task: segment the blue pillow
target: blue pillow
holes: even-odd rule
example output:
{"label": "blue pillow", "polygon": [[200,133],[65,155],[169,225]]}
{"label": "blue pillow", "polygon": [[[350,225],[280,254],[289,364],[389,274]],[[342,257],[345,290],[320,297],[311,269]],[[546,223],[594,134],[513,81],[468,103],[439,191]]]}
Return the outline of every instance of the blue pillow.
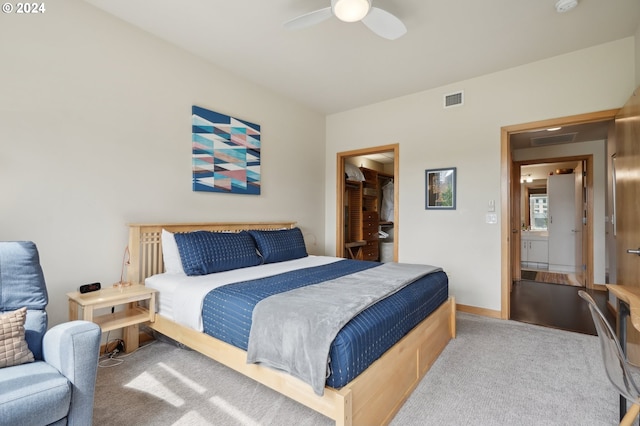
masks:
{"label": "blue pillow", "polygon": [[14,311],[23,307],[27,307],[27,314],[25,324],[25,339],[29,348],[37,360],[42,360],[42,340],[48,325],[48,319],[47,314],[44,310],[48,303],[48,294],[36,244],[31,241],[2,241],[0,245],[0,313]]}
{"label": "blue pillow", "polygon": [[264,231],[254,230],[248,231],[255,241],[258,249],[263,258],[264,263],[273,263],[307,257],[308,255],[302,234],[299,228],[292,229]]}
{"label": "blue pillow", "polygon": [[0,311],[13,311],[25,306],[29,310],[44,310],[48,302],[48,296],[45,281],[39,259],[39,254],[35,243],[28,241],[6,241],[0,243]]}
{"label": "blue pillow", "polygon": [[186,232],[174,234],[183,267],[186,275],[192,276],[197,275],[203,275],[262,264],[262,260],[258,254],[254,241],[245,230],[238,233],[228,233],[205,231]]}

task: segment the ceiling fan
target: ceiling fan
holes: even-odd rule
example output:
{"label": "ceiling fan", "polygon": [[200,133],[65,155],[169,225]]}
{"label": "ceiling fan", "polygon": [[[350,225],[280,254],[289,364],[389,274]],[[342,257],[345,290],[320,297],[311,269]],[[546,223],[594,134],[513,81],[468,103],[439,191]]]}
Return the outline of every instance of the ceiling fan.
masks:
{"label": "ceiling fan", "polygon": [[382,9],[372,6],[372,0],[331,0],[331,6],[307,13],[290,20],[284,23],[285,28],[291,30],[297,30],[317,24],[333,16],[344,22],[356,22],[360,21],[372,31],[379,36],[390,40],[394,40],[404,35],[407,31],[406,27],[401,20],[392,14]]}

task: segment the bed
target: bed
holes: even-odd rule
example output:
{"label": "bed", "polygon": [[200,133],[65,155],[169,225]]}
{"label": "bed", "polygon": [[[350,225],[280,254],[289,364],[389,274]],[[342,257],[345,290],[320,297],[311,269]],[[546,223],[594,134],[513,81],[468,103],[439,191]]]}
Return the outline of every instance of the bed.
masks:
{"label": "bed", "polygon": [[[160,288],[158,300],[161,306],[151,328],[257,381],[334,420],[337,425],[368,425],[389,423],[398,410],[450,340],[455,336],[455,300],[447,295],[442,303],[365,369],[347,382],[336,387],[326,386],[321,395],[316,392],[306,383],[290,374],[258,364],[247,363],[247,351],[239,345],[228,343],[224,336],[213,337],[204,333],[196,326],[180,318],[178,312],[171,312],[176,306],[163,306],[163,294],[168,297],[172,292],[181,294],[183,286]],[[128,281],[136,283],[151,283],[164,275],[165,267],[163,260],[163,230],[177,234],[210,231],[237,233],[249,230],[269,231],[274,230],[295,229],[295,222],[277,222],[273,223],[202,223],[180,224],[130,224],[129,247],[131,255],[128,271]],[[261,265],[246,270],[261,269]],[[312,257],[300,261],[313,261]]]}

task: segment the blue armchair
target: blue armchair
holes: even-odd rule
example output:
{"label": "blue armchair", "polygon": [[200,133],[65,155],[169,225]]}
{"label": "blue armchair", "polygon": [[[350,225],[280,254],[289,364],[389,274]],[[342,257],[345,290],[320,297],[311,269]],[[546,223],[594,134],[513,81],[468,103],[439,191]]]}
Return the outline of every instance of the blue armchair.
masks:
{"label": "blue armchair", "polygon": [[[47,331],[47,315],[45,309],[48,302],[47,292],[36,246],[33,242],[0,242],[0,318],[14,318],[13,312],[27,308],[24,326],[24,336],[28,350],[22,346],[30,362],[0,368],[0,423],[10,425],[78,425],[84,426],[92,424],[94,394],[99,352],[101,331],[98,325],[85,321],[71,321],[53,327]],[[9,338],[8,326],[0,321],[0,345],[3,338]],[[17,359],[20,350],[5,350],[4,354]],[[19,340],[13,332],[14,343]]]}

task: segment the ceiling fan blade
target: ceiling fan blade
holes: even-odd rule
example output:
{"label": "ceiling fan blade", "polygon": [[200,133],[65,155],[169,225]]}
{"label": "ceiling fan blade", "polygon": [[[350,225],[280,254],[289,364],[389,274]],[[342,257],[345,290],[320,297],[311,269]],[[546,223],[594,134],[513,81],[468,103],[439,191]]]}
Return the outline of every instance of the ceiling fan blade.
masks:
{"label": "ceiling fan blade", "polygon": [[372,7],[370,11],[362,21],[370,30],[379,36],[390,40],[394,40],[404,35],[407,31],[406,27],[401,20],[387,11],[374,7]]}
{"label": "ceiling fan blade", "polygon": [[283,24],[284,28],[288,30],[296,30],[308,27],[319,23],[329,18],[333,15],[331,7],[325,8],[310,12],[292,19],[288,21]]}

